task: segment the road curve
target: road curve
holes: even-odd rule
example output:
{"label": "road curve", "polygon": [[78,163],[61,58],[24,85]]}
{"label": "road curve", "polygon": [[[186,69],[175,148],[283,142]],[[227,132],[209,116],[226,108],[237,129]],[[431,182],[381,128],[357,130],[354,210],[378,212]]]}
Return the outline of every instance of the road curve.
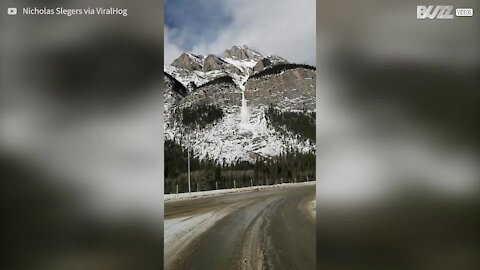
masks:
{"label": "road curve", "polygon": [[165,202],[165,269],[242,269],[246,270],[253,269],[315,269],[315,221],[311,211],[312,202],[315,198],[315,185],[294,185],[293,186],[218,196],[169,202]]}

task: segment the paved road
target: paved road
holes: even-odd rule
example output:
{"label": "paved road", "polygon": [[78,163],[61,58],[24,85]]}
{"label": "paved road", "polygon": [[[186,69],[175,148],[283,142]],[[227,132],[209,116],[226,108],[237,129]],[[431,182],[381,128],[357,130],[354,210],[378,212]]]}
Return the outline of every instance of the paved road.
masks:
{"label": "paved road", "polygon": [[[311,185],[297,186],[250,192],[213,197],[171,202],[165,203],[166,234],[170,235],[165,250],[165,269],[209,269],[213,270],[238,269],[315,269],[315,224],[314,217],[309,209],[310,203],[315,197],[315,186]],[[171,237],[171,231],[183,227],[188,228],[176,236]],[[184,225],[190,222],[191,228]]]}

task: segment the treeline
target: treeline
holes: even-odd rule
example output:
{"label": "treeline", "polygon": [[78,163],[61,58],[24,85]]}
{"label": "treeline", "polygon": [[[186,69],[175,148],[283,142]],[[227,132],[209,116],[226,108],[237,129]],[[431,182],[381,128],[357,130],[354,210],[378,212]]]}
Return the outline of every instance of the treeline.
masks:
{"label": "treeline", "polygon": [[214,80],[209,81],[197,87],[197,89],[211,85],[215,84],[224,83],[228,83],[235,84],[235,83],[231,77],[227,75],[226,76],[222,76],[214,79]]}
{"label": "treeline", "polygon": [[287,111],[282,111],[276,108],[271,104],[265,111],[265,115],[269,126],[273,127],[276,130],[281,133],[286,133],[289,131],[295,134],[299,134],[301,136],[305,139],[309,139],[314,142],[315,142],[316,133],[315,128],[316,130],[315,117],[316,117],[315,112],[311,112],[305,111],[301,112]]}
{"label": "treeline", "polygon": [[284,64],[277,64],[262,70],[250,76],[249,78],[258,78],[269,75],[278,74],[282,72],[283,71],[298,68],[302,68],[316,71],[316,67],[310,65],[304,64],[300,64],[286,63]]}
{"label": "treeline", "polygon": [[[228,165],[224,162],[219,163],[208,157],[203,160],[190,156],[191,180],[191,187],[192,191],[200,191],[240,187],[264,185],[269,185],[290,182],[294,182],[311,181],[315,179],[315,152],[303,153],[291,150],[286,153],[267,159],[258,159],[254,162],[238,161]],[[187,151],[174,141],[168,140],[165,143],[165,193],[176,193],[178,188],[178,192],[188,192],[188,178]]]}
{"label": "treeline", "polygon": [[207,125],[212,124],[224,117],[224,113],[222,109],[215,105],[200,104],[193,107],[187,107],[182,110],[182,124],[189,127],[194,128],[205,128]]}

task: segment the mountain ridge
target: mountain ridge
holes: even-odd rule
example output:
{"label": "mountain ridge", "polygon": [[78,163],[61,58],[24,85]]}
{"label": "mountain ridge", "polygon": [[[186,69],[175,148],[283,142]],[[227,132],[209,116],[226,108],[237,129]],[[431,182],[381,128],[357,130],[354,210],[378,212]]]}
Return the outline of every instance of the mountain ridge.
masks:
{"label": "mountain ridge", "polygon": [[171,63],[171,65],[165,67],[163,71],[174,77],[190,90],[218,77],[229,75],[239,84],[251,75],[273,65],[290,63],[285,59],[276,55],[270,55],[264,56],[256,50],[252,49],[245,45],[241,46],[234,46],[230,49],[224,50],[222,58],[212,53],[206,56],[189,53],[183,53]]}

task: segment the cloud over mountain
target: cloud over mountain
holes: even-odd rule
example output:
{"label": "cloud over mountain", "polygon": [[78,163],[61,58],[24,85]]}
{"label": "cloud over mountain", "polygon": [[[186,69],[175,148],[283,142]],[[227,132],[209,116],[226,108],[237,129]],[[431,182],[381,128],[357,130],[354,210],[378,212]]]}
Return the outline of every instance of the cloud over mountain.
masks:
{"label": "cloud over mountain", "polygon": [[[166,1],[165,50],[165,63],[169,64],[177,57],[181,51],[187,51],[197,54],[207,54],[213,52],[220,55],[224,49],[236,44],[247,44],[258,51],[281,55],[291,62],[315,64],[315,46],[316,42],[315,13],[316,0],[301,0],[297,1],[283,0],[269,0],[261,1],[249,0],[239,1],[229,0],[220,2],[216,0],[201,1],[202,5],[196,5],[196,0],[182,3],[185,5],[194,5],[189,7],[177,4],[169,7],[175,1]],[[173,8],[184,11],[183,16],[174,16],[174,12],[168,12]]]}

